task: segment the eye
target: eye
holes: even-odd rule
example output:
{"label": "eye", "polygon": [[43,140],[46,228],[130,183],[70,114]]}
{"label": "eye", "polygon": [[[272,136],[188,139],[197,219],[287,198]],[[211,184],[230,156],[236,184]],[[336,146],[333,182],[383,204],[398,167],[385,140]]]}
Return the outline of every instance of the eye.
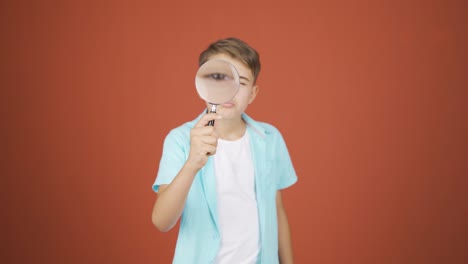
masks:
{"label": "eye", "polygon": [[210,74],[209,77],[215,80],[225,80],[229,79],[227,75],[220,73],[212,73],[214,74]]}

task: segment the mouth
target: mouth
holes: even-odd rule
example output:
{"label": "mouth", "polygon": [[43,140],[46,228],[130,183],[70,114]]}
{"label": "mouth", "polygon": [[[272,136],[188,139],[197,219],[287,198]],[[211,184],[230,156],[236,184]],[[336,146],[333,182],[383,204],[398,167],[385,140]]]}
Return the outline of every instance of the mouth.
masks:
{"label": "mouth", "polygon": [[223,103],[222,106],[222,107],[226,108],[230,108],[234,107],[235,104],[232,102],[225,102],[227,103]]}

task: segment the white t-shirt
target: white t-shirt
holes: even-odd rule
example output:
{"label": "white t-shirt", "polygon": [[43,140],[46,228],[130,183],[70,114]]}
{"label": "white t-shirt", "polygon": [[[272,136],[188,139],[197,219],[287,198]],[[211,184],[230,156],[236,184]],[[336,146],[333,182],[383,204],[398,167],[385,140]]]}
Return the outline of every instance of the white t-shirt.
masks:
{"label": "white t-shirt", "polygon": [[217,185],[217,199],[219,223],[221,236],[221,245],[215,263],[220,264],[252,264],[256,262],[259,251],[259,231],[258,216],[255,187],[254,170],[249,141],[249,136],[246,131],[243,137],[234,141],[230,141],[219,139],[216,153],[214,156],[214,162]]}

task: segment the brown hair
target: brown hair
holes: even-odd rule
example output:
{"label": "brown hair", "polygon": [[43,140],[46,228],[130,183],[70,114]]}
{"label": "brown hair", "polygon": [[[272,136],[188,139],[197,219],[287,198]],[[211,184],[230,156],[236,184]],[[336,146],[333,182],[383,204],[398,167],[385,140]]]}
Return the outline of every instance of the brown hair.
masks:
{"label": "brown hair", "polygon": [[222,39],[215,42],[209,45],[207,49],[202,52],[199,57],[199,66],[206,62],[211,56],[218,54],[229,54],[232,58],[237,59],[247,65],[252,72],[254,78],[253,83],[255,84],[256,81],[260,72],[261,66],[258,52],[246,43],[240,39],[231,37],[231,38]]}

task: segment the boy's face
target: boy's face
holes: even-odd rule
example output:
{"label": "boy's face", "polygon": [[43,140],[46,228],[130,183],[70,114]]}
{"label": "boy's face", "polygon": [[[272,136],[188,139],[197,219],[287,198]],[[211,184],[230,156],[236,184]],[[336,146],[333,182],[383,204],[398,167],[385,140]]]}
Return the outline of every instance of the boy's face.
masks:
{"label": "boy's face", "polygon": [[[217,59],[224,60],[232,64],[237,70],[239,74],[240,80],[240,86],[238,92],[233,99],[225,103],[221,104],[217,106],[217,113],[223,117],[223,120],[227,120],[240,118],[241,115],[246,109],[249,104],[252,103],[255,98],[258,91],[258,87],[254,83],[252,71],[245,64],[238,60],[233,58],[229,55],[221,53],[210,57],[209,60]],[[207,103],[207,107],[211,108],[211,105]]]}

